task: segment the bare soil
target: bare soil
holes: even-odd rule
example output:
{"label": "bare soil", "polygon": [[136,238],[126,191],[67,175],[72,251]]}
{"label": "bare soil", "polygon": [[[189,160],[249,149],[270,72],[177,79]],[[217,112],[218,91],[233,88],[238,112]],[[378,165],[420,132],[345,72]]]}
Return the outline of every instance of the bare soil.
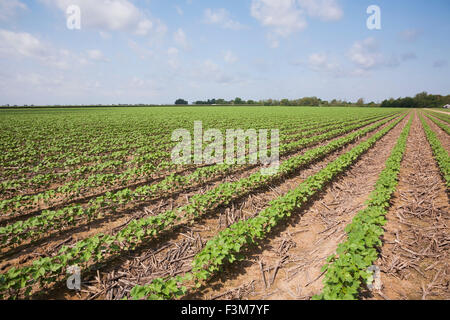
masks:
{"label": "bare soil", "polygon": [[339,179],[328,186],[308,207],[298,211],[294,217],[275,230],[259,248],[253,248],[245,261],[234,265],[211,281],[206,288],[189,297],[195,299],[264,299],[277,300],[308,299],[321,292],[323,275],[320,271],[328,256],[335,252],[337,245],[345,239],[344,228],[352,219],[357,212],[365,207],[364,203],[372,190],[379,174],[383,170],[385,162],[389,155],[409,117],[398,125],[385,136],[350,169],[343,174]]}
{"label": "bare soil", "polygon": [[[228,208],[219,210],[214,214],[209,215],[206,219],[196,223],[194,227],[187,227],[174,239],[166,243],[160,241],[154,249],[143,251],[139,255],[129,256],[124,256],[121,263],[112,265],[101,271],[91,279],[87,281],[92,284],[77,298],[88,298],[119,299],[126,295],[136,284],[145,284],[158,277],[178,275],[189,271],[192,259],[203,247],[205,243],[219,232],[231,224],[242,219],[247,219],[256,215],[259,211],[268,206],[270,201],[294,188],[310,175],[315,174],[340,155],[357,145],[361,141],[357,141],[334,153],[320,161],[302,170],[294,176],[284,180],[241,200],[233,202]],[[386,143],[386,137],[400,133],[407,120],[405,120],[378,143],[382,145]],[[362,199],[356,197],[352,205],[362,209]],[[252,279],[247,287],[251,288],[255,283]],[[282,245],[285,251],[290,245],[286,243]],[[201,296],[194,296],[189,298],[201,299]],[[223,277],[228,277],[230,273],[224,273]],[[238,280],[240,284],[249,282]],[[64,298],[70,298],[66,294]]]}
{"label": "bare soil", "polygon": [[381,278],[383,285],[383,289],[375,295],[375,299],[450,299],[450,221],[449,200],[443,180],[420,122],[416,116],[412,127],[400,173],[399,184],[391,207],[387,215],[388,221],[381,251],[381,257],[377,262],[381,269]]}

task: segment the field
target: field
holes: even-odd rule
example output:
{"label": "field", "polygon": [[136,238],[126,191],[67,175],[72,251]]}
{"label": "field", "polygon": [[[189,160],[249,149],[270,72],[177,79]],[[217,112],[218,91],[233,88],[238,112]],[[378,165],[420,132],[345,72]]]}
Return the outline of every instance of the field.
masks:
{"label": "field", "polygon": [[[435,110],[375,108],[248,107],[215,107],[93,108],[0,110],[0,299],[393,299],[450,299],[450,238],[449,191],[450,184],[449,139],[450,113]],[[262,164],[175,164],[170,155],[177,142],[171,141],[173,130],[184,129],[193,132],[195,121],[202,121],[203,129],[218,129],[225,135],[227,129],[280,129],[280,167],[274,175],[261,174]],[[81,290],[70,290],[66,280],[74,275],[74,266],[80,268]]]}

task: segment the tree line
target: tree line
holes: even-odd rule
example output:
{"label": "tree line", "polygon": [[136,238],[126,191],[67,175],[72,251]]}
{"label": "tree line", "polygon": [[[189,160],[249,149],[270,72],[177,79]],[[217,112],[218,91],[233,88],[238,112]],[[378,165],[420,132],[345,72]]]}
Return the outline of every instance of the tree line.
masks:
{"label": "tree line", "polygon": [[[316,97],[303,97],[305,98],[291,100],[287,99],[283,99],[279,100],[275,99],[259,100],[260,101],[250,100],[245,100],[239,97],[232,100],[218,99],[208,99],[203,101],[201,100],[193,102],[193,105],[249,105],[272,106],[336,106],[357,105],[361,105],[365,102],[361,99],[354,103],[349,101],[332,99],[334,100],[329,102]],[[183,99],[179,99],[174,103],[177,105],[186,105],[190,103]],[[376,105],[373,101],[370,105]]]}
{"label": "tree line", "polygon": [[445,96],[439,95],[426,94],[427,92],[423,92],[418,94],[413,98],[409,97],[394,99],[385,100],[381,103],[381,107],[402,108],[438,108],[448,104],[450,104],[450,95]]}
{"label": "tree line", "polygon": [[[261,100],[257,101],[253,100],[245,100],[238,97],[232,100],[218,99],[208,99],[203,101],[201,100],[193,102],[193,105],[249,105],[272,106],[352,106],[375,107],[408,108],[435,108],[450,104],[450,95],[445,96],[429,94],[426,92],[422,92],[413,97],[400,98],[396,99],[392,98],[384,100],[381,104],[373,102],[365,102],[363,98],[361,98],[354,102],[344,100],[334,99],[330,101],[325,100],[315,97],[306,97],[292,100],[288,99],[283,99],[279,100],[273,99]],[[183,99],[179,99],[174,103],[177,105],[187,105],[190,103]]]}

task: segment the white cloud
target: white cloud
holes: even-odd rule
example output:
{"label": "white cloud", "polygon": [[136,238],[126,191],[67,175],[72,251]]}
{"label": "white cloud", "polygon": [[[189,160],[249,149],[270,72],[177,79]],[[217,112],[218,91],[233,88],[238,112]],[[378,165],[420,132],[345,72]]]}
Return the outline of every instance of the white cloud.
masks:
{"label": "white cloud", "polygon": [[97,49],[92,49],[94,50],[88,50],[87,53],[88,58],[93,61],[107,61],[107,60],[102,52],[103,51],[101,51]]}
{"label": "white cloud", "polygon": [[339,6],[335,0],[298,0],[299,5],[306,10],[307,14],[312,17],[316,17],[324,21],[335,21],[340,20],[343,16],[343,10]]}
{"label": "white cloud", "polygon": [[281,36],[286,37],[294,32],[303,30],[308,25],[303,14],[303,11],[299,9],[294,0],[253,0],[251,7],[251,15],[258,20],[263,26],[272,28],[273,32]]}
{"label": "white cloud", "polygon": [[173,37],[176,44],[184,49],[189,49],[190,47],[189,43],[188,42],[187,37],[183,29],[179,28],[178,30],[174,32]]}
{"label": "white cloud", "polygon": [[[317,72],[322,72],[330,74],[335,77],[343,77],[348,75],[348,72],[345,71],[338,62],[332,61],[330,57],[325,53],[312,53],[308,58],[307,64],[310,69]],[[296,64],[302,64],[301,62]]]}
{"label": "white cloud", "polygon": [[152,28],[153,28],[153,24],[150,20],[146,19],[142,20],[138,23],[137,28],[135,32],[137,35],[141,35],[143,36],[147,35]]}
{"label": "white cloud", "polygon": [[232,75],[227,72],[215,62],[209,59],[207,59],[199,64],[195,64],[194,68],[190,73],[190,77],[193,81],[198,82],[204,82],[209,83],[213,82],[221,84],[235,84],[241,80],[234,75]]}
{"label": "white cloud", "polygon": [[308,60],[308,64],[313,70],[320,71],[332,71],[336,69],[337,68],[337,64],[330,63],[327,54],[323,53],[314,53],[309,56]]}
{"label": "white cloud", "polygon": [[230,63],[228,64],[232,64],[236,62],[237,62],[238,58],[237,57],[232,51],[228,50],[225,54],[224,57],[225,62]]}
{"label": "white cloud", "polygon": [[286,38],[293,33],[302,31],[308,26],[307,17],[314,17],[326,21],[335,21],[342,18],[343,12],[335,0],[252,0],[251,11],[251,15],[256,19],[264,26],[271,29],[267,37],[272,48],[278,47],[280,37]]}
{"label": "white cloud", "polygon": [[44,45],[40,40],[28,33],[15,32],[2,29],[0,29],[0,54],[25,56],[26,57],[40,57],[45,56],[47,50]]}
{"label": "white cloud", "polygon": [[28,8],[25,4],[18,0],[0,0],[0,21],[6,21],[14,17],[17,13],[17,11],[24,10]]}
{"label": "white cloud", "polygon": [[99,29],[103,31],[121,31],[132,32],[138,35],[144,36],[158,29],[158,24],[161,24],[160,20],[152,21],[130,1],[126,0],[45,0],[40,0],[48,5],[58,7],[65,15],[67,8],[71,5],[78,5],[81,10],[81,22],[82,28],[86,27],[88,28]]}
{"label": "white cloud", "polygon": [[208,24],[214,24],[219,25],[224,28],[227,29],[235,30],[239,30],[243,28],[243,25],[240,23],[231,19],[229,12],[225,9],[222,8],[218,9],[213,9],[207,8],[204,13],[204,22]]}
{"label": "white cloud", "polygon": [[414,55],[404,56],[400,57],[400,59],[394,54],[387,56],[382,53],[377,42],[372,36],[361,41],[355,42],[349,51],[348,56],[351,62],[353,62],[356,66],[356,71],[353,71],[353,74],[357,75],[361,75],[365,74],[369,70],[377,69],[383,67],[390,67],[388,68],[396,67],[403,61],[414,58]]}
{"label": "white cloud", "polygon": [[349,52],[349,56],[350,60],[360,68],[365,69],[370,69],[375,67],[383,63],[383,57],[379,50],[378,45],[375,39],[370,37],[362,41],[358,41],[354,43]]}
{"label": "white cloud", "polygon": [[1,29],[0,30],[0,56],[5,58],[14,59],[21,59],[25,58],[37,60],[44,65],[61,69],[68,69],[71,65],[82,64],[86,62],[84,58],[64,49],[58,49],[42,41],[36,37],[28,33],[22,32],[17,32]]}

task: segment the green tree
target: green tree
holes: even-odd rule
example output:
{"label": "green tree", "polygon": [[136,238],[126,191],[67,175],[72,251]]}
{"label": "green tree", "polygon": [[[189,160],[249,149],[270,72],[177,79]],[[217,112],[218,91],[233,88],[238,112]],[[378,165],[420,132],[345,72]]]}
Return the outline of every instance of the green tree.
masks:
{"label": "green tree", "polygon": [[245,103],[241,98],[237,97],[236,97],[234,101],[234,104],[237,105],[245,104]]}
{"label": "green tree", "polygon": [[183,99],[178,99],[175,101],[175,105],[188,105],[188,101],[187,101]]}

